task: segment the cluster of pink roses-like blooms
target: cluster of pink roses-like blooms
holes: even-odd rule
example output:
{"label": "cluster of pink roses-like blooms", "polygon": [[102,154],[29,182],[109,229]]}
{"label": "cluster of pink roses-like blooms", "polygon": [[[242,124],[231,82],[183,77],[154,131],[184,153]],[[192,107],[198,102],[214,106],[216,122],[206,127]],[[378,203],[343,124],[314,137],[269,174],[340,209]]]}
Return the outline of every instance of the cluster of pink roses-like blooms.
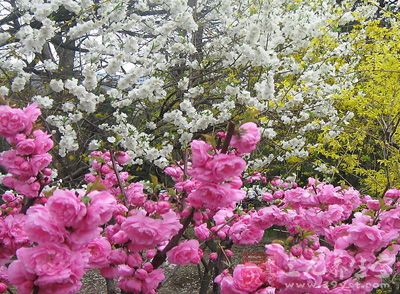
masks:
{"label": "cluster of pink roses-like blooms", "polygon": [[1,197],[4,202],[1,206],[0,225],[0,293],[6,291],[6,282],[14,285],[20,293],[75,293],[80,289],[82,277],[86,270],[93,268],[98,262],[98,258],[92,252],[93,243],[100,242],[102,230],[100,226],[108,222],[116,209],[116,199],[107,191],[92,191],[88,193],[80,189],[74,191],[58,189],[54,190],[50,198],[46,198],[42,190],[44,186],[50,183],[52,171],[47,167],[51,161],[51,155],[47,152],[54,146],[50,136],[40,130],[34,130],[33,126],[41,111],[35,105],[31,105],[22,110],[0,105],[0,116],[2,120],[0,126],[0,133],[12,146],[11,150],[3,152],[0,156],[1,164],[9,174],[3,180],[3,184],[18,193],[7,192]]}
{"label": "cluster of pink roses-like blooms", "polygon": [[0,136],[3,136],[13,147],[12,149],[1,153],[0,158],[1,165],[12,175],[3,178],[3,185],[13,189],[20,194],[30,198],[37,197],[42,187],[50,182],[51,170],[46,167],[52,162],[52,157],[48,152],[53,146],[53,142],[47,134],[40,130],[33,130],[33,125],[41,113],[35,104],[32,104],[23,109],[18,109],[7,106],[0,106]]}
{"label": "cluster of pink roses-like blooms", "polygon": [[[38,293],[76,293],[81,287],[81,279],[86,270],[99,263],[98,257],[92,253],[93,244],[102,240],[100,226],[106,223],[111,219],[116,202],[113,196],[106,191],[94,191],[85,196],[66,190],[56,190],[45,205],[35,205],[29,208],[25,217],[24,232],[33,246],[19,248],[16,252],[17,260],[12,262],[8,268],[8,281],[17,287],[19,293],[31,293],[34,287],[38,287]],[[90,204],[85,205],[82,201],[86,196]]]}
{"label": "cluster of pink roses-like blooms", "polygon": [[[196,139],[191,144],[191,159],[166,168],[164,173],[174,180],[174,190],[163,186],[149,192],[143,183],[133,182],[123,167],[131,161],[126,152],[95,151],[90,154],[91,169],[85,177],[88,187],[68,190],[57,187],[42,190],[51,183],[50,153],[53,143],[49,135],[33,127],[41,112],[34,104],[22,109],[0,106],[0,134],[11,144],[11,149],[0,154],[0,163],[9,174],[3,179],[3,185],[12,189],[2,195],[0,222],[0,293],[7,291],[8,286],[13,285],[21,293],[77,293],[81,286],[81,280],[86,271],[96,268],[107,279],[117,280],[117,286],[126,293],[154,294],[165,278],[162,266],[166,262],[177,265],[199,264],[210,265],[214,271],[214,280],[223,294],[314,293],[369,293],[387,277],[394,274],[399,251],[400,223],[399,189],[389,189],[381,200],[362,195],[352,188],[345,189],[311,179],[305,187],[276,178],[270,181],[261,173],[255,173],[243,180],[246,163],[242,156],[253,151],[260,140],[260,131],[255,123],[246,123],[233,133],[222,133],[218,135],[225,140],[223,146],[215,146]],[[248,262],[234,266],[230,262],[234,249],[231,245],[246,246],[262,243],[270,230],[282,231],[286,237],[277,241],[267,242],[262,260],[256,264]],[[258,185],[269,190],[262,195],[263,207],[247,210],[239,205],[247,194],[242,189],[243,181],[247,185]],[[194,233],[185,234],[191,226]]]}
{"label": "cluster of pink roses-like blooms", "polygon": [[226,270],[214,280],[221,285],[222,293],[258,293],[369,293],[381,284],[383,280],[393,274],[396,269],[396,259],[400,250],[399,240],[400,234],[400,209],[398,202],[400,190],[394,189],[388,190],[381,202],[368,196],[362,197],[354,188],[344,189],[310,179],[307,188],[287,188],[271,186],[274,192],[264,197],[271,205],[241,216],[230,228],[228,234],[235,244],[255,244],[261,241],[264,231],[272,226],[281,228],[291,234],[285,242],[268,244],[265,247],[266,260],[257,265],[249,263],[236,266],[231,276]]}

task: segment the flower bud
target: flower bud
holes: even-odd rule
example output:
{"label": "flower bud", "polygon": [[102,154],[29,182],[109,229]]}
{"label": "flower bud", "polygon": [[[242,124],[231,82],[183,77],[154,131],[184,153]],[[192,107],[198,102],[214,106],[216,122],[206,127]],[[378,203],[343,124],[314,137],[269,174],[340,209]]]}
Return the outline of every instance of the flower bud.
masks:
{"label": "flower bud", "polygon": [[143,270],[144,269],[149,273],[153,271],[153,266],[150,262],[146,262],[143,266]]}
{"label": "flower bud", "polygon": [[137,270],[136,269],[135,276],[135,277],[139,279],[140,280],[145,280],[147,278],[148,274],[149,273],[145,270],[141,268]]}
{"label": "flower bud", "polygon": [[209,256],[210,260],[214,261],[217,260],[218,256],[219,255],[215,252],[211,252]]}
{"label": "flower bud", "polygon": [[302,253],[303,251],[301,246],[300,245],[296,245],[290,248],[290,252],[291,252],[293,256],[299,257]]}
{"label": "flower bud", "polygon": [[127,259],[127,263],[130,267],[135,268],[140,267],[142,263],[142,258],[139,253],[133,253],[129,255]]}
{"label": "flower bud", "polygon": [[313,250],[309,248],[305,248],[302,253],[304,258],[308,260],[311,260],[314,256],[314,252]]}
{"label": "flower bud", "polygon": [[7,285],[3,284],[5,283],[0,283],[0,293],[5,293],[7,290]]}

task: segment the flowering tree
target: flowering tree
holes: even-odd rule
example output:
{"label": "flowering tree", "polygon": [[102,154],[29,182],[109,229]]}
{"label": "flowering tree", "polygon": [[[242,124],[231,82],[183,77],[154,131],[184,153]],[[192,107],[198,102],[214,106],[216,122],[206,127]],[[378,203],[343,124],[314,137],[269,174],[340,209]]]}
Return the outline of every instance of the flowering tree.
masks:
{"label": "flowering tree", "polygon": [[[230,294],[303,293],[370,293],[384,282],[396,292],[396,285],[389,280],[397,275],[400,225],[399,191],[388,182],[379,200],[352,189],[312,179],[302,188],[291,178],[267,178],[263,170],[273,161],[278,162],[278,170],[290,171],[313,151],[321,152],[324,141],[334,142],[352,116],[341,103],[335,104],[338,95],[358,90],[356,69],[370,69],[367,59],[352,52],[368,34],[354,30],[354,23],[366,24],[376,17],[385,26],[394,19],[385,12],[394,6],[356,1],[222,0],[138,0],[130,1],[52,0],[48,1],[0,0],[0,134],[5,143],[0,156],[0,165],[5,173],[0,180],[4,188],[0,208],[0,292],[37,293],[78,293],[85,272],[96,269],[106,280],[108,293],[115,293],[117,287],[124,293],[156,293],[166,279],[165,265],[198,265],[201,294],[212,288],[214,293]],[[239,246],[265,245],[265,251],[259,262],[238,264],[231,260]],[[270,237],[277,231],[281,233],[279,241]],[[325,172],[320,165],[314,172]],[[260,204],[254,208],[254,198]]]}
{"label": "flowering tree", "polygon": [[[276,179],[268,183],[261,174],[245,179],[241,177],[247,165],[243,156],[253,151],[262,136],[255,123],[245,123],[236,131],[232,124],[225,133],[220,131],[218,143],[214,146],[199,140],[191,141],[191,155],[164,170],[176,182],[171,190],[159,190],[159,184],[146,191],[141,183],[133,182],[123,167],[130,159],[126,152],[96,151],[91,153],[91,170],[85,177],[87,185],[70,189],[52,185],[51,157],[48,152],[53,144],[50,137],[34,125],[41,111],[34,104],[22,109],[0,106],[0,134],[11,144],[11,149],[0,154],[0,162],[9,174],[3,180],[3,184],[13,190],[4,194],[0,220],[1,254],[0,291],[5,292],[11,284],[21,293],[76,293],[80,288],[82,278],[86,270],[97,269],[109,282],[115,280],[124,293],[155,293],[165,278],[162,266],[165,262],[180,265],[203,264],[201,293],[206,293],[210,280],[214,280],[214,292],[231,293],[369,293],[396,272],[396,260],[399,250],[400,189],[389,189],[381,200],[376,200],[351,188],[345,189],[311,179],[303,189],[295,183]],[[266,231],[271,228],[277,228],[287,234],[287,239],[269,242],[265,247],[265,259],[259,264],[248,263],[236,265],[230,263],[232,244],[249,245],[261,242]],[[261,187],[264,208],[256,210],[244,210],[239,204],[246,196],[242,182]],[[193,227],[194,236],[190,237],[184,232]]]}
{"label": "flowering tree", "polygon": [[[342,54],[348,44],[330,23],[335,21],[345,25],[354,1],[341,1],[340,6],[333,1],[289,1],[285,0],[255,1],[198,0],[182,1],[54,1],[1,1],[3,15],[0,21],[1,77],[4,82],[0,94],[15,100],[33,100],[40,104],[44,112],[43,120],[47,128],[57,132],[53,138],[58,155],[54,158],[61,176],[75,178],[84,172],[81,155],[88,149],[97,149],[105,138],[124,148],[136,164],[150,163],[163,168],[176,159],[175,152],[187,147],[192,139],[224,127],[229,120],[252,120],[261,116],[262,135],[266,140],[266,152],[254,154],[256,160],[250,164],[260,168],[275,160],[281,161],[293,157],[306,157],[314,140],[306,134],[327,130],[332,136],[341,131],[340,127],[350,117],[338,115],[330,97],[346,85],[347,67],[331,58]],[[366,16],[375,14],[373,7],[359,5],[357,9]],[[330,46],[320,46],[328,37]]]}

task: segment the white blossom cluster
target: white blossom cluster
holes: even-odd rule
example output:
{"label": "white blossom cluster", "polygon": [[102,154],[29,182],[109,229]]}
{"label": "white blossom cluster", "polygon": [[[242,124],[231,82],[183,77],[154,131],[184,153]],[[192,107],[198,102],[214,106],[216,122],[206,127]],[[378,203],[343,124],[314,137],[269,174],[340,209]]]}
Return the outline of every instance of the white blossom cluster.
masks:
{"label": "white blossom cluster", "polygon": [[[0,0],[5,8],[4,18],[18,10],[18,22],[6,21],[0,27],[0,67],[3,72],[13,72],[9,85],[0,85],[0,95],[12,95],[25,89],[36,90],[31,80],[39,78],[44,87],[38,88],[32,99],[51,112],[46,121],[56,128],[60,136],[59,151],[61,156],[78,149],[80,144],[88,144],[90,150],[98,148],[104,132],[113,134],[110,144],[118,144],[130,152],[134,163],[141,164],[145,159],[163,168],[170,161],[174,148],[183,147],[200,134],[224,128],[229,120],[236,120],[250,107],[266,118],[261,124],[264,141],[275,141],[276,149],[254,160],[253,165],[260,166],[294,156],[307,157],[307,133],[329,128],[333,137],[340,131],[340,123],[348,121],[351,117],[341,118],[333,106],[331,97],[346,85],[346,78],[331,85],[326,79],[344,75],[348,69],[338,68],[329,62],[329,56],[349,51],[349,45],[330,29],[327,20],[340,19],[342,24],[352,20],[351,4],[355,1],[343,1],[338,13],[336,1],[328,0],[299,1],[285,0],[244,1],[238,0],[142,0],[132,1],[58,0],[18,0],[14,7]],[[316,60],[310,41],[324,34],[330,34],[338,40],[338,46]],[[99,137],[77,142],[85,135],[84,128],[99,132]],[[287,76],[293,76],[293,85],[283,87],[280,83]]]}

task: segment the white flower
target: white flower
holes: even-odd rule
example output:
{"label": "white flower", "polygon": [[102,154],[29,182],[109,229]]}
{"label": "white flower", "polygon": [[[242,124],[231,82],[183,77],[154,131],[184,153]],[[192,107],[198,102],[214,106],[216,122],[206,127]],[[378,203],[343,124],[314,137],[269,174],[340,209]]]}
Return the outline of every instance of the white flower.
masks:
{"label": "white flower", "polygon": [[0,96],[7,96],[9,92],[9,89],[5,86],[1,86],[0,89]]}
{"label": "white flower", "polygon": [[116,138],[114,137],[109,137],[108,136],[107,141],[111,143],[115,143],[116,142]]}
{"label": "white flower", "polygon": [[53,103],[53,99],[52,99],[47,96],[42,96],[38,95],[33,97],[32,96],[32,101],[36,102],[43,108],[51,109],[50,108],[52,107]]}
{"label": "white flower", "polygon": [[100,144],[98,140],[93,140],[89,143],[88,148],[88,149],[92,151],[94,150],[98,150],[98,149],[100,146]]}
{"label": "white flower", "polygon": [[60,92],[62,91],[64,87],[64,82],[63,84],[62,80],[57,80],[53,79],[51,80],[49,85],[52,90],[56,92]]}
{"label": "white flower", "polygon": [[13,80],[11,88],[13,92],[18,92],[23,90],[27,81],[25,76],[18,76]]}

